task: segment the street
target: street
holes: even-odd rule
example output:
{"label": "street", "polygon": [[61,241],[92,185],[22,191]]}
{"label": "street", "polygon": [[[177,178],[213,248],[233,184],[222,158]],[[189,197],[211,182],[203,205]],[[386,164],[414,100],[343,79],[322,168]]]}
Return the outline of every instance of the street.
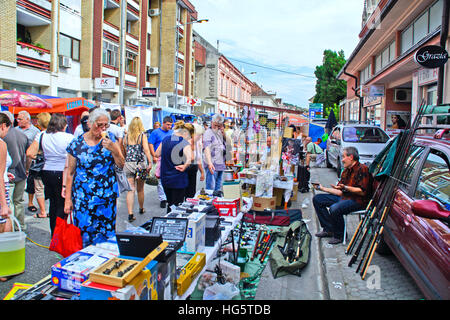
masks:
{"label": "street", "polygon": [[[300,277],[294,276],[286,276],[274,279],[268,266],[263,271],[256,295],[255,300],[414,300],[423,299],[423,296],[411,278],[393,255],[382,256],[376,253],[372,263],[371,273],[364,282],[355,271],[356,267],[348,267],[349,256],[345,255],[345,245],[329,245],[326,240],[320,240],[313,235],[321,230],[312,205],[313,192],[298,194],[297,201],[293,202],[291,208],[302,208],[303,216],[312,235],[310,259],[308,265],[304,268]],[[0,298],[4,297],[16,282],[33,284],[49,275],[51,266],[62,259],[59,255],[41,246],[48,246],[50,238],[48,219],[35,219],[28,212],[26,216],[27,235],[30,240],[26,240],[26,271],[22,274],[16,276],[5,282],[0,282]],[[135,213],[136,219],[131,225],[136,226],[141,225],[152,217],[164,215],[165,209],[160,208],[155,186],[145,185],[145,205],[146,211],[143,215],[137,214],[137,198],[135,202]],[[337,178],[335,170],[324,168],[312,168],[311,177],[313,181],[319,180],[323,185],[335,184]],[[126,205],[125,194],[119,198],[116,231],[122,231],[129,227]],[[349,216],[348,221],[348,231],[350,237],[358,224],[358,216]],[[200,189],[205,183],[199,181],[197,185]]]}

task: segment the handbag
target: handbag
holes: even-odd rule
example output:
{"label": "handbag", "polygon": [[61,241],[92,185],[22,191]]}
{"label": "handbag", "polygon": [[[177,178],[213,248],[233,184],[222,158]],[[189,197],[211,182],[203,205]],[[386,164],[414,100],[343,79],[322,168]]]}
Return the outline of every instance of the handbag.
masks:
{"label": "handbag", "polygon": [[131,185],[130,184],[123,169],[120,168],[115,165],[115,170],[116,178],[118,186],[119,192],[120,194],[124,192],[132,191]]}
{"label": "handbag", "polygon": [[141,134],[140,137],[141,137],[140,150],[142,157],[143,161],[139,161],[136,173],[136,177],[137,179],[146,180],[148,175],[147,164],[146,166],[145,156],[142,145],[143,139],[142,141],[143,134]]}
{"label": "handbag", "polygon": [[73,224],[72,212],[69,216],[71,221],[68,224],[67,220],[60,217],[56,217],[56,223],[51,242],[48,250],[61,254],[64,258],[67,257],[83,248],[82,238],[81,235],[81,231],[78,227]]}
{"label": "handbag", "polygon": [[45,159],[42,147],[42,139],[44,134],[41,134],[41,136],[39,142],[39,150],[37,154],[35,159],[32,162],[29,169],[29,173],[33,176],[37,177],[41,175],[40,174],[45,164]]}

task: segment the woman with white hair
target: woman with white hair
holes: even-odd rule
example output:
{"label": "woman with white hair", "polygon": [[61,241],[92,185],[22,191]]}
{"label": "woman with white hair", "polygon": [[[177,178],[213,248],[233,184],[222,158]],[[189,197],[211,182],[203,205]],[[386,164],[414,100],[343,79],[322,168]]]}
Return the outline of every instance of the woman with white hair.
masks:
{"label": "woman with white hair", "polygon": [[102,242],[115,235],[116,213],[116,201],[119,193],[115,172],[115,167],[124,168],[124,158],[119,144],[113,135],[108,135],[106,131],[109,126],[110,118],[108,112],[99,108],[90,113],[89,119],[90,127],[88,131],[72,141],[67,148],[68,156],[65,173],[65,201],[64,210],[67,215],[73,211],[74,224],[80,228],[83,242],[83,247]]}

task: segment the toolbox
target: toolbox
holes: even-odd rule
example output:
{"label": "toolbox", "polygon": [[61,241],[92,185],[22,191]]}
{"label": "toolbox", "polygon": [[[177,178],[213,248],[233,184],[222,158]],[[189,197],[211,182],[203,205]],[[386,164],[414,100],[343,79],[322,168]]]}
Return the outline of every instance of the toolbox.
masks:
{"label": "toolbox", "polygon": [[147,264],[163,252],[168,245],[164,240],[158,247],[153,250],[141,261],[120,258],[116,257],[107,261],[89,273],[89,280],[93,282],[114,286],[122,288],[133,280],[133,278],[139,274]]}
{"label": "toolbox", "polygon": [[206,216],[205,231],[205,246],[210,247],[214,246],[214,243],[219,239],[221,235],[220,224],[220,217],[218,216]]}
{"label": "toolbox", "polygon": [[191,284],[194,279],[201,271],[204,267],[206,263],[206,254],[197,252],[181,270],[181,272],[177,280],[177,294],[180,296],[184,294]]}

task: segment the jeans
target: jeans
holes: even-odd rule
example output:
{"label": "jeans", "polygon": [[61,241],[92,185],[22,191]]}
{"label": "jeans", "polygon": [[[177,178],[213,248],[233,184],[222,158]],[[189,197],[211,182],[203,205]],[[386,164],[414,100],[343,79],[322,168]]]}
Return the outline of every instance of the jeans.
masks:
{"label": "jeans", "polygon": [[342,239],[344,234],[344,221],[343,216],[352,212],[360,210],[364,207],[356,202],[352,200],[342,200],[339,196],[328,194],[319,194],[313,197],[313,204],[321,226],[326,232],[332,232],[335,238]]}
{"label": "jeans", "polygon": [[216,171],[215,170],[213,174],[211,174],[208,168],[206,168],[206,187],[204,187],[208,190],[218,191],[221,190],[222,186],[222,181],[223,171]]}

